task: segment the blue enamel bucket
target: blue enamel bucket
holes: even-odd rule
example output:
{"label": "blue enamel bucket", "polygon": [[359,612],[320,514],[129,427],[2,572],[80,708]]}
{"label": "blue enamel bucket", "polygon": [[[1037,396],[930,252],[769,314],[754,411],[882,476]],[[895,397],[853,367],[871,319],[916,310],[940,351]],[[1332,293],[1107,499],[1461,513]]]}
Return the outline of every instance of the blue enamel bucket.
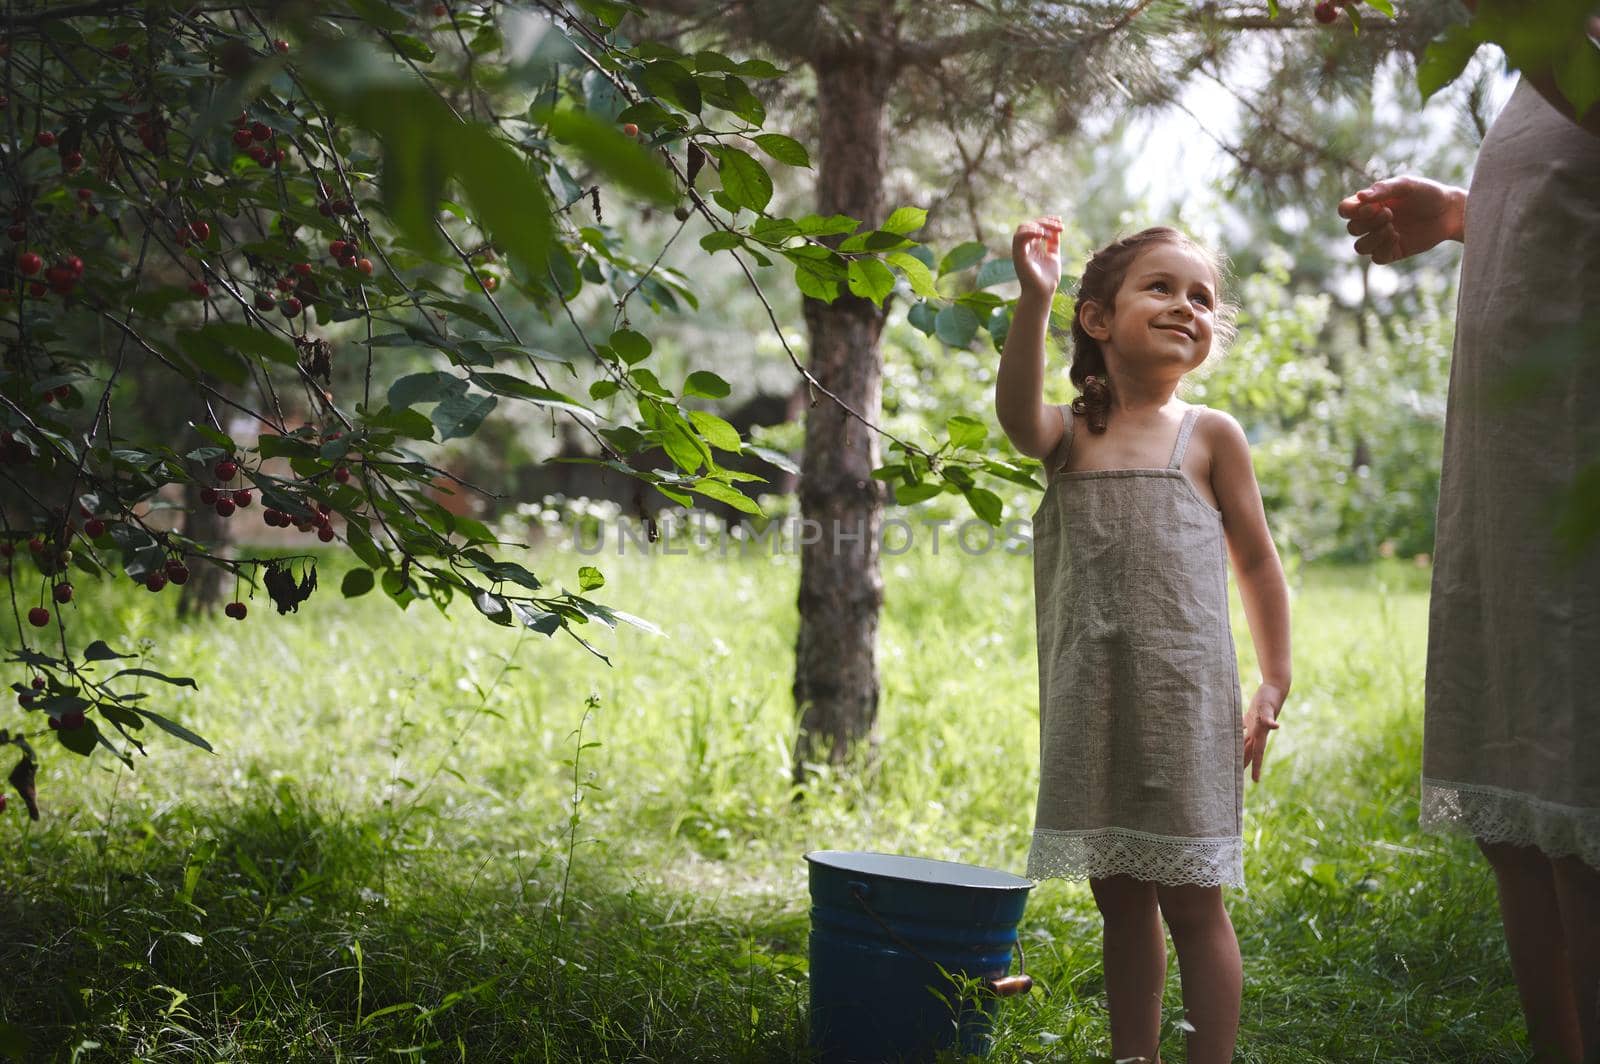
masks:
{"label": "blue enamel bucket", "polygon": [[992,1022],[1002,997],[1026,992],[1032,985],[1027,974],[1010,975],[1012,952],[1018,949],[1017,929],[1032,881],[1009,873],[973,865],[888,854],[823,850],[807,853],[811,902],[810,961],[810,1045],[817,1064],[871,1064],[932,1061],[939,1052],[957,1044],[964,1054],[986,1055],[991,1045]]}

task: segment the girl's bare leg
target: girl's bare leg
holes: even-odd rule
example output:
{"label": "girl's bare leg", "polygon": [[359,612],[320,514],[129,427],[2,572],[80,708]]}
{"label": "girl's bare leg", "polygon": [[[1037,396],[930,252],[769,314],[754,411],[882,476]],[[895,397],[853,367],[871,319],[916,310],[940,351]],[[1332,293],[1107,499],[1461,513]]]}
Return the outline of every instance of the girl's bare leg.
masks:
{"label": "girl's bare leg", "polygon": [[1528,1030],[1530,1044],[1540,1064],[1576,1064],[1581,1059],[1582,1042],[1571,972],[1583,961],[1568,957],[1563,918],[1551,861],[1535,847],[1481,841],[1477,841],[1495,873],[1501,914],[1512,968]]}
{"label": "girl's bare leg", "polygon": [[1585,1060],[1600,1059],[1600,871],[1574,856],[1552,859],[1553,878],[1566,940],[1569,973]]}
{"label": "girl's bare leg", "polygon": [[1242,989],[1242,967],[1238,942],[1222,900],[1221,887],[1159,886],[1159,902],[1177,952],[1186,1017],[1194,1031],[1186,1037],[1186,1064],[1227,1064],[1233,1057],[1238,1032]]}
{"label": "girl's bare leg", "polygon": [[1123,875],[1091,880],[1090,885],[1104,922],[1103,965],[1110,1018],[1113,1057],[1118,1060],[1140,1058],[1158,1064],[1161,1001],[1166,972],[1166,951],[1155,885]]}

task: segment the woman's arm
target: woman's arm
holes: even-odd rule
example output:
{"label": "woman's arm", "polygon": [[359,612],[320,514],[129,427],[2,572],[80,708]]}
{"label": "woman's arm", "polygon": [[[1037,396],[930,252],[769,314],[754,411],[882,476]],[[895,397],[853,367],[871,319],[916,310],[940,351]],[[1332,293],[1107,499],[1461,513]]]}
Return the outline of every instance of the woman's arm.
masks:
{"label": "woman's arm", "polygon": [[1002,429],[1020,453],[1041,458],[1051,453],[1065,432],[1062,419],[1042,402],[1046,331],[1055,287],[1060,278],[1059,247],[1060,220],[1042,218],[1019,226],[1013,237],[1013,257],[1021,288],[996,375],[995,412]]}

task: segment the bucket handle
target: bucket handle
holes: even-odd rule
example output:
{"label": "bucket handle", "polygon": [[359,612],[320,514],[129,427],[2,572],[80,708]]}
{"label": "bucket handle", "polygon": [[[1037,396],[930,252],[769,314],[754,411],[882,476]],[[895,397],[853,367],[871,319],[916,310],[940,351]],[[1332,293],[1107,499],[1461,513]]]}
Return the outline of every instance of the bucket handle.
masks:
{"label": "bucket handle", "polygon": [[[847,883],[852,896],[857,903],[878,925],[892,941],[925,962],[943,971],[941,966],[896,932],[872,907],[866,900],[871,891],[868,883],[852,880]],[[1027,974],[1025,968],[1025,954],[1019,937],[1013,944],[1013,948],[1018,955],[1019,974],[986,978],[982,980],[986,988],[997,997],[1006,997],[1024,994],[1030,991],[1033,985],[1032,977]]]}

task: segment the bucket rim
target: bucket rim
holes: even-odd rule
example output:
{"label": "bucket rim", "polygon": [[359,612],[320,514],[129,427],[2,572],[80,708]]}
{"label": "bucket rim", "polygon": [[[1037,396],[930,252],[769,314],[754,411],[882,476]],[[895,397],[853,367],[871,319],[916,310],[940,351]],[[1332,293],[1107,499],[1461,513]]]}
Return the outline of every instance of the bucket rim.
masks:
{"label": "bucket rim", "polygon": [[[1035,885],[1032,880],[1002,870],[962,862],[872,851],[821,849],[806,852],[803,857],[810,864],[840,872],[872,876],[921,884],[1005,892],[1031,890]],[[849,858],[868,858],[866,862],[844,863]]]}

